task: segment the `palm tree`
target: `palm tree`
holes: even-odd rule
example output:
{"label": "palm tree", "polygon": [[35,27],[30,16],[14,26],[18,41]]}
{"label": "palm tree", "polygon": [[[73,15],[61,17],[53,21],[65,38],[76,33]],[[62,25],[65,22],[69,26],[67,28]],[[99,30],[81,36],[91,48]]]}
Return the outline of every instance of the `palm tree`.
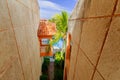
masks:
{"label": "palm tree", "polygon": [[56,23],[57,32],[54,36],[54,39],[50,41],[51,46],[52,45],[58,41],[59,41],[59,39],[63,37],[65,34],[66,36],[67,29],[68,19],[68,15],[66,11],[62,11],[61,14],[57,14],[54,16],[53,17],[53,18],[48,21],[50,21]]}
{"label": "palm tree", "polygon": [[62,11],[61,14],[57,14],[54,16],[53,17],[53,18],[48,21],[55,22],[56,24],[56,26],[58,31],[64,33],[62,34],[66,34],[67,30],[68,19],[68,15],[66,11]]}

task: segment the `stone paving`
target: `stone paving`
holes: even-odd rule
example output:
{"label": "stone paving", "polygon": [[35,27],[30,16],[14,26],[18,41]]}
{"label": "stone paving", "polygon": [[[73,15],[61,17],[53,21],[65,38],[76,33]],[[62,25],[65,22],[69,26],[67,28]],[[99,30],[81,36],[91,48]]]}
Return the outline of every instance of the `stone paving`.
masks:
{"label": "stone paving", "polygon": [[54,78],[54,62],[50,62],[50,64],[48,70],[49,80],[53,80]]}

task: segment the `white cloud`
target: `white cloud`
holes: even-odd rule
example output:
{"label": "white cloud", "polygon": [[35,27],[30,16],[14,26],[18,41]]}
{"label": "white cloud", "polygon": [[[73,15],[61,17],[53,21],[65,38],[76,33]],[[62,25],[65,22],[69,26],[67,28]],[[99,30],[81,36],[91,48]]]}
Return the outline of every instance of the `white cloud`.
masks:
{"label": "white cloud", "polygon": [[44,0],[38,0],[40,9],[40,17],[43,18],[47,19],[51,18],[54,14],[59,13],[63,10],[68,11],[66,12],[70,13],[70,11],[64,7],[61,6],[61,5],[54,3],[50,1]]}
{"label": "white cloud", "polygon": [[50,1],[44,0],[39,0],[40,9],[41,8],[45,8],[52,9],[60,11],[65,9],[65,8],[57,4]]}
{"label": "white cloud", "polygon": [[54,14],[60,13],[60,11],[52,10],[41,9],[40,12],[40,18],[43,18],[48,19],[52,17],[53,15],[54,17]]}

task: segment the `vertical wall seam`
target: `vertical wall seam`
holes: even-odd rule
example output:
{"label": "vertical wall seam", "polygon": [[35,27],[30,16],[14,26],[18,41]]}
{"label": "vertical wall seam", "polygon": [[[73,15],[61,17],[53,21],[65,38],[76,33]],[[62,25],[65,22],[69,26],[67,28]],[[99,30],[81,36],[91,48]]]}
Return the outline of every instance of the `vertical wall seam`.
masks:
{"label": "vertical wall seam", "polygon": [[[77,49],[78,49],[77,52],[75,63],[73,75],[73,80],[74,80],[75,76],[76,68],[78,55],[80,42],[80,38],[79,41]],[[76,27],[77,23],[76,22],[78,21],[76,21],[74,26]],[[75,9],[77,9],[78,3],[77,4]],[[77,14],[77,10],[75,10],[76,12],[76,16]],[[78,0],[78,2],[79,2],[79,1]],[[81,28],[82,28],[82,27],[81,26]],[[81,29],[81,31],[82,31],[82,30]],[[81,32],[80,31],[80,33],[81,33]],[[75,43],[74,42],[74,44],[75,44]]]}
{"label": "vertical wall seam", "polygon": [[[28,54],[30,63],[30,69],[32,76],[32,80],[35,80],[33,78],[33,74],[32,70],[31,61],[30,53]],[[28,47],[28,39],[27,41],[28,37],[27,36],[25,33],[26,38],[27,44],[27,49],[30,50]],[[25,30],[25,32],[26,33],[26,29],[25,29],[26,28],[26,25],[25,28],[24,28]]]}
{"label": "vertical wall seam", "polygon": [[[73,75],[73,80],[74,80],[75,76],[76,68],[78,57],[79,50],[80,46],[81,38],[82,33],[83,25],[84,22],[82,20],[81,24],[82,22],[81,26],[80,37],[80,39],[79,40],[77,53],[75,63]],[[75,26],[76,26],[76,25],[75,24]]]}
{"label": "vertical wall seam", "polygon": [[[39,23],[36,23],[34,15],[37,15],[38,13],[32,9],[31,11],[32,13],[33,26],[35,26],[35,27],[33,27],[34,30],[33,30],[35,34],[37,40],[38,40],[38,37],[37,37],[37,32],[35,27],[37,27],[38,30],[39,25],[36,26],[36,24],[39,24]],[[39,71],[39,73],[38,73],[38,71],[35,69],[36,74],[38,75],[39,74],[40,77],[41,72]],[[37,54],[37,56],[39,60],[39,56],[38,55],[41,55],[38,53],[35,54],[34,56],[36,56],[36,54]],[[31,3],[31,6],[33,8],[32,3]],[[40,51],[40,46],[39,46],[39,51]],[[37,7],[39,7],[37,3]],[[40,21],[40,18],[39,18],[39,21]],[[41,17],[39,16],[39,17]],[[33,1],[33,0],[32,0]],[[38,42],[39,42],[39,41]],[[36,60],[35,60],[36,61]],[[39,66],[40,66],[40,65]]]}
{"label": "vertical wall seam", "polygon": [[[73,75],[73,79],[71,80],[74,80],[75,76],[76,67],[77,63],[77,58],[79,50],[79,44],[81,43],[78,43],[78,45],[77,50],[78,48],[75,60],[75,63]],[[76,12],[75,11],[76,14],[74,15],[77,15],[77,10],[75,10]],[[75,28],[77,24],[77,23],[76,21],[75,24]],[[77,7],[78,6],[78,2],[76,6]],[[75,9],[77,9],[76,7]]]}
{"label": "vertical wall seam", "polygon": [[[31,71],[32,76],[32,80],[34,80],[34,76],[33,78],[34,75],[33,74],[33,69],[31,65],[32,61],[31,62],[30,52],[29,54],[29,58]],[[32,11],[29,7],[25,6],[31,11],[29,12],[33,12]],[[31,9],[32,7],[32,0],[31,1]],[[29,39],[27,39],[26,40],[28,45],[28,40]],[[26,38],[27,38],[27,35],[25,33]],[[29,48],[27,44],[28,51],[29,49]],[[26,6],[24,4],[22,5]],[[26,33],[26,28],[25,31]],[[20,3],[20,2],[19,1],[19,3]],[[22,3],[21,2],[21,4],[22,4]],[[33,52],[33,54],[34,54],[34,53]]]}
{"label": "vertical wall seam", "polygon": [[[73,80],[75,79],[76,65],[77,65],[78,55],[79,54],[80,43],[81,43],[81,36],[82,36],[83,25],[84,21],[81,21],[81,30],[79,34],[80,34],[80,39],[79,39],[79,43],[78,43],[78,51],[77,51],[76,62],[75,61],[74,72],[73,72]],[[83,11],[83,15],[82,15],[84,17],[84,13],[85,13],[85,11]],[[77,10],[76,10],[76,13],[77,13]],[[76,25],[75,26],[76,27]],[[77,8],[76,8],[77,9]]]}
{"label": "vertical wall seam", "polygon": [[108,27],[108,28],[105,35],[101,48],[99,53],[100,55],[98,57],[97,62],[95,66],[95,68],[93,74],[91,78],[91,80],[93,80],[95,74],[99,61],[102,54],[103,49],[107,39],[110,27],[112,21],[114,16],[115,10],[116,12],[116,8],[118,1],[119,0],[116,0],[115,3],[113,10],[112,15],[108,24],[106,27]]}
{"label": "vertical wall seam", "polygon": [[10,21],[12,26],[12,30],[13,32],[16,45],[18,53],[19,60],[21,65],[22,72],[24,80],[25,80],[25,77],[23,67],[22,62],[20,56],[20,54],[17,41],[15,34],[15,31],[13,25],[14,27],[12,20],[12,18],[10,14],[10,10],[8,4],[8,0],[6,0],[8,10],[9,18],[10,16]]}
{"label": "vertical wall seam", "polygon": [[[31,60],[30,60],[30,67],[31,67],[32,78],[34,80],[34,78],[33,78],[33,71],[32,71]],[[31,59],[31,58],[30,58]]]}

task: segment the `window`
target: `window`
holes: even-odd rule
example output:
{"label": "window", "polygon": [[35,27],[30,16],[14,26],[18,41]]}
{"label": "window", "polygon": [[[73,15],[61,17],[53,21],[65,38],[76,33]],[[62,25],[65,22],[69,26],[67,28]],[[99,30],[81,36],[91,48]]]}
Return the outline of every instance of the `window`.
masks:
{"label": "window", "polygon": [[49,43],[49,39],[44,39],[46,38],[42,39],[42,45],[48,45]]}

